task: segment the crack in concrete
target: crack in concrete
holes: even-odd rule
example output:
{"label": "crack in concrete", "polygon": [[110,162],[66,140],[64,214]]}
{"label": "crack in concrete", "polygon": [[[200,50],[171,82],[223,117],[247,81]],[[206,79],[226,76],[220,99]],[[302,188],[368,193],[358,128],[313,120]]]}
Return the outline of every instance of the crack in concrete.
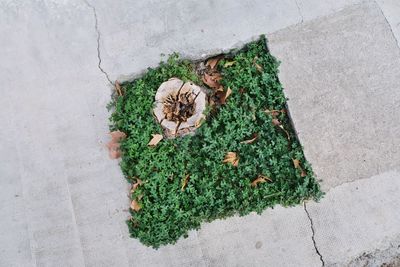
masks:
{"label": "crack in concrete", "polygon": [[392,36],[396,42],[399,49],[400,49],[400,40],[397,39],[396,36],[393,31],[391,23],[390,24],[383,10],[381,5],[376,0],[374,1],[377,6],[378,6],[380,11],[384,18],[391,32]]}
{"label": "crack in concrete", "polygon": [[312,237],[311,237],[313,242],[314,248],[320,259],[322,265],[320,266],[325,266],[325,263],[321,253],[320,252],[317,246],[315,239],[315,231],[313,221],[307,209],[306,204],[307,203],[303,202],[303,206],[308,218],[310,222],[310,225],[312,233]]}
{"label": "crack in concrete", "polygon": [[88,7],[92,9],[95,21],[95,29],[97,36],[97,48],[98,66],[99,70],[103,73],[110,84],[114,86],[114,84],[109,77],[108,73],[102,68],[101,64],[102,62],[100,50],[100,44],[101,34],[99,30],[98,23],[97,13],[95,7],[88,2],[89,1],[84,0]]}
{"label": "crack in concrete", "polygon": [[304,18],[301,11],[300,7],[298,3],[298,0],[295,0],[296,5],[300,16],[301,16],[301,22],[299,23],[303,23],[304,19]]}

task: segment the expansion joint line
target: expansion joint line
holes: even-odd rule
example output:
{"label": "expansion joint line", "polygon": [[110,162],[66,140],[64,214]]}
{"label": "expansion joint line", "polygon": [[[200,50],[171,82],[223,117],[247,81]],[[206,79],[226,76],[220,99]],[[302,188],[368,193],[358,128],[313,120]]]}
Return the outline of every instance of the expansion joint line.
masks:
{"label": "expansion joint line", "polygon": [[297,7],[299,14],[301,18],[301,22],[299,23],[303,23],[304,19],[303,15],[302,14],[298,1],[299,0],[295,0],[295,3]]}
{"label": "expansion joint line", "polygon": [[374,1],[377,6],[378,6],[381,13],[384,18],[386,23],[390,30],[392,36],[396,42],[399,49],[400,49],[400,39],[397,38],[393,31],[392,24],[390,23],[389,22],[384,12],[380,3],[379,4],[376,0]]}
{"label": "expansion joint line", "polygon": [[322,266],[325,266],[325,263],[323,259],[322,255],[319,250],[316,243],[315,238],[315,231],[313,221],[307,209],[306,204],[304,201],[303,206],[305,211],[310,222],[311,229],[312,233],[312,239],[314,247],[314,248],[320,259]]}
{"label": "expansion joint line", "polygon": [[95,23],[95,29],[97,36],[97,48],[98,66],[99,70],[103,73],[111,85],[115,85],[114,84],[109,77],[108,73],[102,68],[101,63],[102,63],[100,49],[100,41],[101,35],[98,26],[98,22],[97,13],[95,7],[85,0],[84,1],[87,5],[87,6],[91,8],[93,12]]}

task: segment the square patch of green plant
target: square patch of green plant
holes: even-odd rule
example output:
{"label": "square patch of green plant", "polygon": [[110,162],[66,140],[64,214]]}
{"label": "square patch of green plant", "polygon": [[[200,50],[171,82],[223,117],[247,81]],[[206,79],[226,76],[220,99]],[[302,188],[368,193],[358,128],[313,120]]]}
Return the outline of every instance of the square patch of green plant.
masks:
{"label": "square patch of green plant", "polygon": [[155,134],[164,135],[163,129],[153,115],[154,102],[156,91],[162,83],[173,77],[192,82],[203,87],[207,87],[207,82],[199,71],[199,63],[183,60],[174,55],[154,69],[149,69],[143,76],[130,82],[126,82],[118,86],[119,95],[115,95],[112,103],[111,130],[124,132],[127,136],[120,144],[122,159],[120,165],[124,175],[132,185],[131,198],[133,204],[130,210],[131,216],[127,222],[131,237],[138,238],[143,244],[157,248],[162,245],[174,243],[180,238],[187,235],[189,230],[199,229],[202,223],[231,216],[235,214],[245,215],[251,212],[260,213],[267,208],[275,205],[292,206],[310,198],[318,199],[323,195],[315,179],[310,165],[306,160],[289,118],[283,89],[278,78],[278,61],[269,53],[265,38],[261,37],[258,41],[250,43],[243,48],[223,56],[214,67],[220,76],[217,81],[221,88],[209,88],[209,106],[205,114],[206,118],[198,127],[194,135],[172,138],[164,138],[155,145],[148,145]]}

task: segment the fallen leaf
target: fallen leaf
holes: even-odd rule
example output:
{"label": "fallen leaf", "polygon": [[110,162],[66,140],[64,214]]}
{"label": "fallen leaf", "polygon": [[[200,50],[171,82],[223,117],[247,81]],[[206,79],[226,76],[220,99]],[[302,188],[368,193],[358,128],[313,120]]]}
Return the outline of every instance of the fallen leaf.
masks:
{"label": "fallen leaf", "polygon": [[290,135],[288,131],[282,126],[280,121],[277,119],[272,119],[272,124],[279,127],[282,131],[284,131],[286,135],[288,140],[290,140]]}
{"label": "fallen leaf", "polygon": [[211,88],[215,90],[219,90],[221,87],[220,83],[219,82],[222,78],[221,74],[217,73],[207,74],[209,73],[204,73],[204,74],[202,78],[203,82]]}
{"label": "fallen leaf", "polygon": [[122,96],[122,90],[120,84],[118,80],[116,80],[115,83],[115,88],[117,92],[118,95],[121,96]]}
{"label": "fallen leaf", "polygon": [[257,134],[252,135],[255,136],[251,139],[242,141],[239,143],[246,144],[251,144],[255,141],[257,140],[258,136]]}
{"label": "fallen leaf", "polygon": [[300,169],[301,171],[301,177],[305,177],[307,175],[304,169],[301,167],[300,162],[298,159],[292,159],[294,167],[297,169]]}
{"label": "fallen leaf", "polygon": [[224,104],[226,103],[226,99],[231,95],[232,91],[229,87],[228,87],[226,91],[218,92],[217,95],[218,96],[220,100],[220,104]]}
{"label": "fallen leaf", "polygon": [[107,144],[107,146],[109,150],[109,157],[112,159],[116,159],[120,157],[121,156],[120,145],[121,144],[111,141]]}
{"label": "fallen leaf", "polygon": [[235,61],[229,61],[225,63],[224,66],[225,67],[229,67],[236,63]]}
{"label": "fallen leaf", "polygon": [[135,211],[137,212],[141,209],[141,205],[135,200],[134,199],[131,203],[130,208]]}
{"label": "fallen leaf", "polygon": [[131,193],[133,193],[139,186],[143,184],[142,179],[141,181],[138,177],[136,180],[136,183],[132,184]]}
{"label": "fallen leaf", "polygon": [[218,56],[207,60],[206,65],[207,66],[208,66],[212,69],[214,69],[218,63],[223,57],[224,56]]}
{"label": "fallen leaf", "polygon": [[110,132],[111,138],[110,142],[106,145],[109,151],[109,157],[112,159],[116,159],[120,157],[121,156],[120,145],[120,141],[126,138],[126,134],[120,131],[112,131],[114,132]]}
{"label": "fallen leaf", "polygon": [[186,187],[189,181],[190,176],[188,173],[185,177],[185,178],[182,182],[181,192],[182,191],[184,191],[185,187]]}
{"label": "fallen leaf", "polygon": [[268,114],[269,114],[274,117],[279,115],[280,113],[284,113],[285,111],[284,109],[280,110],[269,110],[267,109],[263,111]]}
{"label": "fallen leaf", "polygon": [[264,183],[268,181],[272,182],[272,181],[269,177],[261,175],[259,175],[251,184],[251,186],[256,187],[258,183]]}
{"label": "fallen leaf", "polygon": [[288,131],[281,125],[278,126],[284,131],[286,135],[288,140],[290,140],[290,135]]}
{"label": "fallen leaf", "polygon": [[230,163],[234,166],[237,167],[239,162],[239,158],[238,158],[236,153],[234,152],[228,152],[225,156],[224,161],[223,159],[223,163]]}
{"label": "fallen leaf", "polygon": [[272,124],[276,126],[280,126],[281,124],[281,122],[277,119],[272,119]]}
{"label": "fallen leaf", "polygon": [[117,142],[121,141],[121,140],[126,138],[126,134],[125,133],[118,130],[116,131],[110,132],[111,137],[113,141]]}
{"label": "fallen leaf", "polygon": [[200,127],[205,120],[205,116],[202,114],[199,119],[195,122],[195,127],[198,128]]}
{"label": "fallen leaf", "polygon": [[293,164],[296,169],[300,167],[300,161],[297,159],[292,159],[293,163]]}
{"label": "fallen leaf", "polygon": [[263,72],[263,68],[259,65],[260,64],[254,63],[257,70],[257,71],[262,72]]}
{"label": "fallen leaf", "polygon": [[214,69],[217,64],[218,64],[219,60],[220,59],[214,58],[213,59],[209,59],[206,64],[206,66],[208,66],[212,69]]}
{"label": "fallen leaf", "polygon": [[223,100],[225,100],[231,95],[232,91],[230,88],[231,87],[228,87],[226,92],[225,95],[225,99]]}
{"label": "fallen leaf", "polygon": [[152,138],[148,144],[148,146],[155,146],[163,139],[163,135],[157,134],[152,134],[153,137]]}
{"label": "fallen leaf", "polygon": [[256,62],[258,59],[257,55],[253,60],[253,63],[257,70],[257,71],[262,72],[263,70],[262,66],[256,63],[258,62]]}

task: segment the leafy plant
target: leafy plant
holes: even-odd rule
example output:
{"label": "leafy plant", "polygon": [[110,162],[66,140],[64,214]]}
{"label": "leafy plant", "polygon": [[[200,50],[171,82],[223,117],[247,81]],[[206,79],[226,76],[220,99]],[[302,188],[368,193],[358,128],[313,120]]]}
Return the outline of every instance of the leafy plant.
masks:
{"label": "leafy plant", "polygon": [[190,229],[198,229],[202,223],[238,214],[245,215],[253,211],[260,213],[267,208],[275,205],[292,206],[310,198],[319,199],[322,195],[311,168],[305,159],[301,147],[291,126],[286,110],[286,101],[281,84],[278,79],[278,62],[268,51],[265,38],[261,37],[258,41],[250,43],[245,47],[228,55],[217,63],[216,67],[223,78],[217,81],[225,88],[229,88],[229,98],[217,110],[210,110],[205,121],[193,136],[187,136],[174,139],[163,139],[153,146],[148,145],[154,134],[162,134],[162,129],[152,116],[152,111],[155,93],[161,83],[173,77],[203,85],[201,79],[196,73],[194,64],[186,60],[182,60],[175,54],[155,69],[150,69],[141,78],[121,84],[120,89],[124,96],[116,96],[111,104],[114,108],[111,118],[111,130],[126,133],[126,138],[121,141],[122,160],[120,166],[128,181],[133,184],[131,195],[133,202],[131,217],[127,222],[132,237],[137,238],[144,244],[155,247],[175,242],[181,237],[186,235]]}

